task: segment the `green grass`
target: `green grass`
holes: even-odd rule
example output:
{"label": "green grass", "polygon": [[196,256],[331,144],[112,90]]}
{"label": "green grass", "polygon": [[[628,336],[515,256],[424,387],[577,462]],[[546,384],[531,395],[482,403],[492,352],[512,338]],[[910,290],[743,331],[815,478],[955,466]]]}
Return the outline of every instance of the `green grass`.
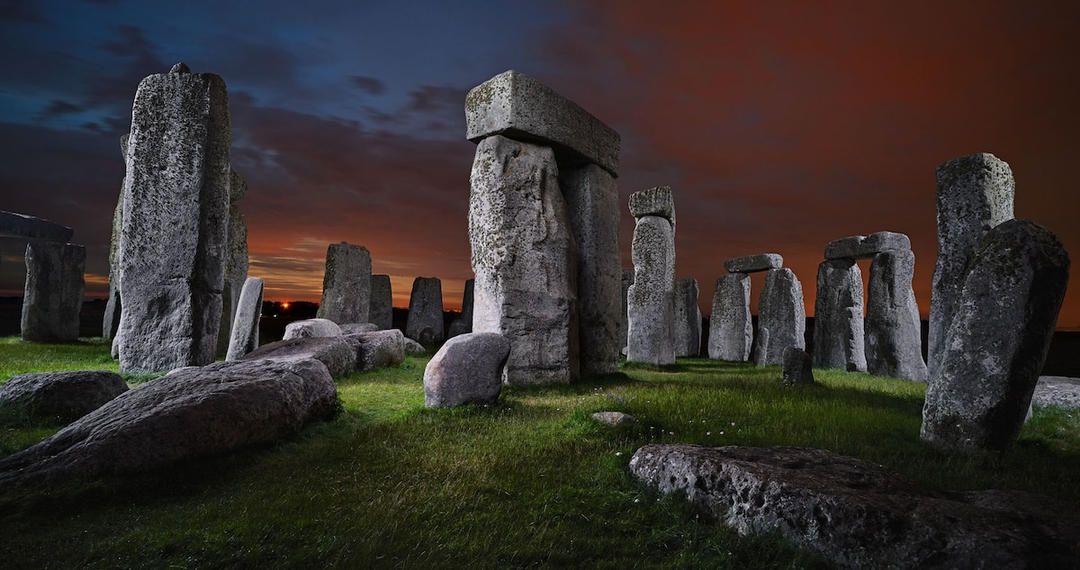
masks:
{"label": "green grass", "polygon": [[[1080,500],[1080,413],[1039,409],[1013,451],[1001,457],[950,457],[923,447],[918,440],[923,385],[848,373],[816,371],[819,386],[790,388],[779,385],[779,370],[689,358],[666,370],[626,367],[624,373],[559,388],[507,389],[499,406],[424,410],[421,378],[426,358],[409,358],[403,367],[354,375],[338,383],[345,413],[276,446],[245,451],[90,490],[71,499],[35,502],[0,514],[0,559],[5,567],[347,567],[522,567],[526,566],[780,568],[820,566],[819,561],[789,549],[773,537],[742,538],[718,524],[702,520],[677,498],[658,498],[632,480],[626,465],[635,449],[647,442],[682,442],[712,445],[793,445],[822,447],[886,465],[937,489],[1009,488],[1030,490],[1072,501]],[[106,346],[92,344],[64,349],[3,341],[4,371],[108,366]],[[589,421],[589,413],[602,410],[626,411],[641,421],[627,430],[602,427]],[[0,439],[3,454],[28,445],[50,432],[9,430]]]}

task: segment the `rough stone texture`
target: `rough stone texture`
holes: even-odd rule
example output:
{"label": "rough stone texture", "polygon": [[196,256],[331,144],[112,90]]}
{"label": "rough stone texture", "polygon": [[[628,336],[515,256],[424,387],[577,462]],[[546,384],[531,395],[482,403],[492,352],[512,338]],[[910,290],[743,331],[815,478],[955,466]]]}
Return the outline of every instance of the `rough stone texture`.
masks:
{"label": "rough stone texture", "polygon": [[369,312],[368,321],[377,325],[379,330],[385,330],[393,328],[393,305],[391,281],[389,275],[380,274],[371,276]]}
{"label": "rough stone texture", "polygon": [[744,536],[774,532],[800,547],[816,553],[840,568],[1061,568],[1076,565],[1080,528],[1068,507],[1052,506],[1050,500],[1024,493],[992,490],[948,495],[928,492],[881,467],[823,450],[800,448],[705,447],[650,444],[638,449],[630,463],[630,470],[640,481],[664,494],[679,493],[700,510]]}
{"label": "rough stone texture", "polygon": [[134,100],[124,183],[124,208],[120,255],[123,303],[119,336],[119,357],[123,371],[157,371],[211,363],[215,358],[221,318],[230,197],[230,123],[225,83],[214,74],[168,73],[148,76],[140,83]]}
{"label": "rough stone texture", "polygon": [[351,334],[355,334],[371,332],[380,330],[378,326],[373,323],[348,323],[339,325],[342,335]]}
{"label": "rough stone texture", "polygon": [[322,318],[308,319],[295,321],[286,325],[283,340],[288,340],[297,338],[320,337],[335,337],[342,336],[343,332],[339,325],[330,320]]}
{"label": "rough stone texture", "polygon": [[595,421],[602,424],[618,427],[632,425],[636,423],[636,418],[632,415],[621,412],[608,411],[604,412],[597,412],[592,414],[591,418]]}
{"label": "rough stone texture", "polygon": [[785,349],[783,356],[783,372],[782,381],[786,384],[813,384],[814,380],[811,357],[808,353],[801,349],[793,347],[789,347]]}
{"label": "rough stone texture", "polygon": [[1014,181],[1010,166],[987,152],[958,158],[942,164],[937,171],[937,226],[938,254],[932,281],[931,305],[929,314],[928,367],[930,373],[934,375],[945,347],[945,339],[954,314],[958,307],[960,292],[969,264],[986,232],[1001,223],[1013,218]]}
{"label": "rough stone texture", "polygon": [[869,235],[860,244],[858,257],[870,258],[879,253],[888,252],[902,252],[912,250],[909,237],[905,234],[901,233],[886,231],[881,231]]}
{"label": "rough stone texture", "polygon": [[813,363],[814,367],[866,372],[867,368],[865,351],[863,305],[863,283],[859,266],[850,257],[843,259],[830,259],[821,263],[818,267],[813,340]]}
{"label": "rough stone texture", "polygon": [[346,335],[345,338],[356,345],[357,354],[356,369],[362,371],[366,371],[384,367],[399,366],[404,362],[405,354],[405,338],[402,332],[396,329]]}
{"label": "rough stone texture", "polygon": [[622,303],[620,317],[620,336],[622,343],[621,353],[625,356],[627,347],[628,333],[628,319],[627,315],[628,305],[628,292],[630,287],[633,283],[634,277],[634,270],[623,271],[621,280],[622,292]]}
{"label": "rough stone texture", "polygon": [[893,252],[885,252],[875,255],[871,264],[865,328],[865,350],[867,369],[871,374],[921,381],[926,381],[928,377],[922,350],[919,312],[912,286],[914,270],[914,255],[910,250]]}
{"label": "rough stone texture", "polygon": [[751,282],[748,275],[741,273],[730,273],[718,279],[715,286],[710,321],[710,331],[708,345],[708,356],[712,359],[735,361],[746,361],[750,359],[753,335],[753,326],[750,308],[750,292]]}
{"label": "rough stone texture", "polygon": [[410,299],[408,316],[405,333],[409,337],[430,349],[437,347],[445,339],[441,281],[434,277],[416,277],[413,283]]}
{"label": "rough stone texture", "polygon": [[417,341],[404,337],[404,350],[406,355],[424,355],[428,352],[426,348]]}
{"label": "rough stone texture", "polygon": [[783,258],[780,254],[772,253],[766,253],[765,254],[737,257],[726,260],[724,264],[726,271],[730,273],[746,273],[766,271],[783,268]]}
{"label": "rough stone texture", "polygon": [[479,143],[472,169],[469,216],[469,232],[475,280],[473,332],[495,332],[504,335],[511,344],[511,352],[504,374],[504,382],[514,385],[570,383],[578,377],[576,314],[576,264],[573,238],[569,228],[565,202],[558,184],[558,168],[551,148],[516,141],[493,135]]}
{"label": "rough stone texture", "polygon": [[370,294],[372,279],[370,254],[366,247],[342,243],[328,245],[321,301],[317,313],[318,317],[328,319],[340,324],[345,323],[369,322]]}
{"label": "rough stone texture", "polygon": [[922,439],[938,447],[957,449],[1003,449],[1012,444],[1020,430],[1051,341],[1068,280],[1070,258],[1057,238],[1043,227],[1026,220],[1010,220],[999,225],[988,232],[970,265],[945,342],[940,366],[931,378],[923,411]]}
{"label": "rough stone texture", "polygon": [[83,303],[84,279],[86,252],[84,246],[78,245],[31,241],[28,245],[25,254],[26,276],[21,317],[21,336],[23,340],[41,342],[75,342],[79,334],[80,311]]}
{"label": "rough stone texture", "polygon": [[246,183],[242,177],[234,171],[230,173],[230,199],[225,268],[222,293],[222,318],[218,336],[218,355],[226,355],[231,338],[231,328],[235,317],[240,295],[247,278],[249,264],[246,221],[240,210],[240,202],[247,189]]}
{"label": "rough stone texture", "polygon": [[465,281],[463,294],[461,315],[455,321],[450,324],[448,331],[448,337],[452,337],[471,332],[472,327],[475,280],[470,279]]}
{"label": "rough stone texture", "polygon": [[1058,407],[1066,409],[1080,409],[1080,378],[1075,378],[1055,376],[1040,376],[1032,396],[1032,404],[1037,407]]}
{"label": "rough stone texture", "polygon": [[118,374],[105,371],[76,371],[72,372],[38,373],[15,376],[0,386],[0,420],[27,421],[33,424],[65,425],[89,413],[127,390],[127,386]]}
{"label": "rough stone texture", "polygon": [[476,142],[498,135],[555,147],[577,162],[592,162],[617,176],[620,141],[619,134],[574,103],[529,76],[510,70],[496,76],[469,91],[465,99],[466,139]]}
{"label": "rough stone texture", "polygon": [[697,280],[692,278],[681,278],[676,281],[674,300],[674,325],[673,329],[675,353],[676,357],[696,357],[700,355],[701,349],[702,317],[698,302],[699,290]]}
{"label": "rough stone texture", "polygon": [[784,351],[789,347],[805,349],[805,311],[801,284],[790,268],[768,270],[759,303],[758,335],[755,339],[755,363],[759,365],[782,365]]}
{"label": "rough stone texture", "polygon": [[269,343],[260,347],[241,358],[239,362],[266,360],[283,363],[296,363],[311,359],[321,362],[333,378],[341,378],[355,371],[357,367],[357,344],[353,340],[346,337],[303,337]]}
{"label": "rough stone texture", "polygon": [[656,216],[667,219],[674,226],[676,222],[673,193],[669,186],[659,186],[632,193],[629,199],[629,209],[632,216],[636,218],[647,216]]}
{"label": "rough stone texture", "polygon": [[[103,320],[102,331],[103,339],[112,340],[115,336],[119,327],[122,308],[120,281],[120,271],[119,248],[122,233],[123,215],[123,184],[122,182],[113,217],[111,230],[109,256],[109,291]],[[122,157],[126,157],[128,134],[121,136]]]}
{"label": "rough stone texture", "polygon": [[831,241],[827,244],[824,253],[825,260],[844,259],[854,259],[860,257],[860,247],[863,241],[867,237],[860,235],[846,237]]}
{"label": "rough stone texture", "polygon": [[510,342],[499,333],[469,333],[449,339],[427,364],[424,375],[425,406],[430,407],[448,407],[472,403],[477,404],[487,404],[497,402],[501,389],[503,368],[506,364],[511,350]]}
{"label": "rough stone texture", "polygon": [[72,228],[68,227],[35,217],[13,212],[0,210],[0,238],[12,238],[31,241],[41,241],[61,243],[68,243],[74,234]]}
{"label": "rough stone texture", "polygon": [[0,460],[0,487],[10,494],[21,488],[32,491],[67,482],[90,481],[103,477],[162,468],[181,461],[231,451],[244,446],[270,443],[296,432],[307,422],[332,416],[339,408],[336,389],[325,366],[311,359],[279,364],[265,361],[222,363],[182,369],[118,396],[47,439],[27,449]]}
{"label": "rough stone texture", "polygon": [[259,328],[263,299],[264,281],[260,278],[251,277],[246,279],[238,300],[234,321],[231,331],[229,347],[227,353],[226,360],[231,361],[239,359],[257,348],[259,341]]}
{"label": "rough stone texture", "polygon": [[674,227],[667,219],[656,216],[645,216],[637,219],[632,242],[632,257],[635,269],[635,279],[628,292],[628,336],[627,361],[663,365],[671,364],[675,362],[674,324],[675,253],[674,244]]}

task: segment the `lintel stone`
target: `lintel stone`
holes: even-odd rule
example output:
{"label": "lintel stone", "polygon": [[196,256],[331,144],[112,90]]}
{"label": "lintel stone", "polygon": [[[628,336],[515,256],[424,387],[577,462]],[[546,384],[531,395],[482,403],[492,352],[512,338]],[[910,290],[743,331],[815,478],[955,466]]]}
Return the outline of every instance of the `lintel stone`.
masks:
{"label": "lintel stone", "polygon": [[765,253],[765,254],[737,257],[726,260],[724,264],[725,270],[729,273],[746,273],[766,271],[775,269],[779,269],[783,267],[783,258],[780,254],[772,253]]}

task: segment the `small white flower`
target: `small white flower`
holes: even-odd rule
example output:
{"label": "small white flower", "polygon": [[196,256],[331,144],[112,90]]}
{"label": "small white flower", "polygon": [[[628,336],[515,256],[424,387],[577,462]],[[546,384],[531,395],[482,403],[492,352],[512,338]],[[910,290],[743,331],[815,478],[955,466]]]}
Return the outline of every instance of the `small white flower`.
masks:
{"label": "small white flower", "polygon": [[622,454],[622,452],[616,452],[615,455],[617,456],[621,456]]}
{"label": "small white flower", "polygon": [[640,499],[636,498],[634,499],[634,503],[639,503],[640,501]]}
{"label": "small white flower", "polygon": [[711,436],[711,432],[712,431],[706,433],[707,436]]}

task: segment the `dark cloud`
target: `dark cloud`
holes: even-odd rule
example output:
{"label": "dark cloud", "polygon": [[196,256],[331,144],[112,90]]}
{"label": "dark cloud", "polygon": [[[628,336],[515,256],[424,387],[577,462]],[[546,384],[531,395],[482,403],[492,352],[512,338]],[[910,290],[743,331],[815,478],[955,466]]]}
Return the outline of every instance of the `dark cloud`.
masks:
{"label": "dark cloud", "polygon": [[39,116],[44,119],[48,119],[81,112],[85,111],[85,108],[80,105],[59,99],[54,99],[43,109]]}
{"label": "dark cloud", "polygon": [[376,78],[367,76],[358,75],[354,75],[350,77],[350,79],[354,85],[362,91],[372,95],[381,95],[385,93],[386,88],[383,82]]}
{"label": "dark cloud", "polygon": [[424,85],[410,92],[410,100],[406,109],[412,112],[430,112],[443,110],[448,107],[459,108],[463,106],[466,93],[465,89],[448,86]]}
{"label": "dark cloud", "polygon": [[19,23],[42,24],[48,21],[35,5],[35,2],[28,0],[2,0],[0,3],[0,22],[19,24]]}

